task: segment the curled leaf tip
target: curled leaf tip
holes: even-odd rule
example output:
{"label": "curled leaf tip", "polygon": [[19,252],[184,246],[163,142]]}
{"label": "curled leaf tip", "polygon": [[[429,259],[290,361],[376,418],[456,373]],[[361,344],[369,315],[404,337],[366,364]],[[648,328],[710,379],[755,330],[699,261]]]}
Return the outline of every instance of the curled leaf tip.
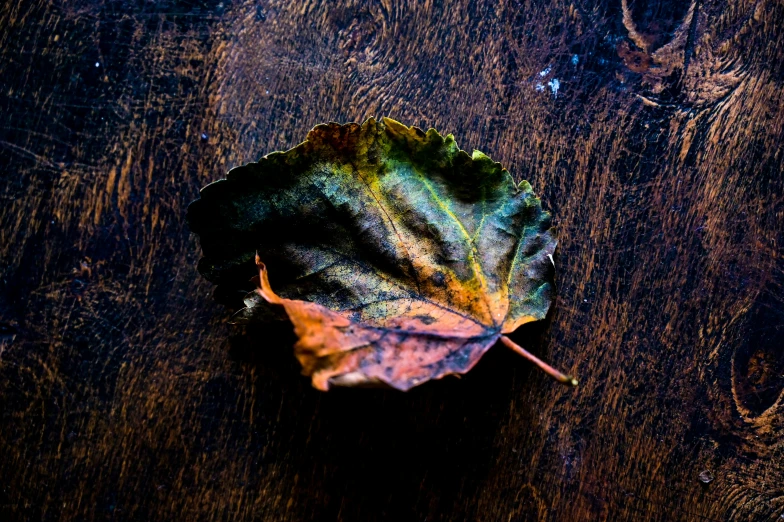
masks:
{"label": "curled leaf tip", "polygon": [[206,186],[187,212],[191,230],[199,235],[203,253],[198,270],[211,281],[238,290],[255,271],[258,289],[247,297],[243,317],[249,321],[271,307],[283,308],[299,337],[293,351],[315,387],[381,385],[406,390],[430,380],[467,372],[492,345],[522,324],[545,318],[554,298],[554,268],[549,258],[557,248],[550,217],[526,181],[518,186],[504,167],[477,151],[470,155],[457,147],[453,138],[386,119],[341,125],[332,122],[314,127],[303,143],[287,151],[269,154],[257,162],[232,169],[226,179]]}

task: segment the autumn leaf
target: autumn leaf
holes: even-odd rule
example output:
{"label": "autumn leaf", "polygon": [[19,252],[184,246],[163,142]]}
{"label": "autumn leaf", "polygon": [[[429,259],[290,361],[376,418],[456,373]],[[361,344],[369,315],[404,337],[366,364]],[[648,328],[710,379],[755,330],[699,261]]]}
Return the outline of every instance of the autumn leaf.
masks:
{"label": "autumn leaf", "polygon": [[431,379],[467,372],[497,340],[527,357],[562,382],[576,384],[575,380],[547,366],[505,336],[521,325],[545,318],[554,296],[552,255],[556,247],[549,218],[526,180],[517,185],[507,171],[478,150],[471,155],[458,148],[451,134],[444,137],[433,129],[424,132],[387,118],[343,125],[331,123],[314,127],[303,143],[288,151],[271,153],[258,162],[232,169],[226,179],[207,185],[189,209],[190,228],[199,235],[204,256],[199,265],[200,272],[211,281],[225,284],[246,276],[249,265],[257,264],[257,290],[246,299],[247,308],[239,314],[246,320],[262,317],[272,306],[284,309],[299,339],[293,350],[316,389],[326,390],[333,386],[384,385],[405,390]]}

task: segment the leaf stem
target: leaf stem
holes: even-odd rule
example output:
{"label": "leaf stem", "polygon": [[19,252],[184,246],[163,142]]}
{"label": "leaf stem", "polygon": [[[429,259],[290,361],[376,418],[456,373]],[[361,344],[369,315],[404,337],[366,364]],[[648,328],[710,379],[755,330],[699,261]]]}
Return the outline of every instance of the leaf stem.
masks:
{"label": "leaf stem", "polygon": [[501,342],[514,351],[529,360],[548,375],[560,383],[572,386],[578,386],[578,381],[574,377],[565,374],[557,370],[532,354],[514,342],[503,334],[500,338]]}

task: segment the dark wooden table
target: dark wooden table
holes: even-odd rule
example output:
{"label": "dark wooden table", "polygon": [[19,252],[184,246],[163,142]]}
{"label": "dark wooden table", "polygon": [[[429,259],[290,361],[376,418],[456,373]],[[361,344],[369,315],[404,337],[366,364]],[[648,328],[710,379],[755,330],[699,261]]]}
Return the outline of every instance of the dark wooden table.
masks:
{"label": "dark wooden table", "polygon": [[[784,3],[775,0],[550,2],[444,0],[262,1],[31,0],[6,3],[0,14],[0,511],[1,520],[528,521],[768,521],[784,519],[784,19]],[[298,370],[287,331],[237,330],[194,267],[201,253],[185,222],[185,208],[203,186],[237,165],[302,141],[311,126],[326,121],[361,121],[373,114],[453,133],[463,149],[479,148],[534,186],[558,223],[558,301],[550,320],[522,332],[529,348],[582,380],[577,390],[558,386],[511,353],[496,347],[467,377],[423,385],[407,394],[377,390],[314,391]]]}

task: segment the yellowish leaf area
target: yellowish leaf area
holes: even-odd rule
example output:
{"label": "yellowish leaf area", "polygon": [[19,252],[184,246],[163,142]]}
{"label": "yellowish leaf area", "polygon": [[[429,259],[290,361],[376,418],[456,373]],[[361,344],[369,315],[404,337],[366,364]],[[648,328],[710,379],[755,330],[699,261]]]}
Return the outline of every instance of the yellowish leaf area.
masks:
{"label": "yellowish leaf area", "polygon": [[271,305],[284,307],[299,339],[294,352],[317,389],[326,390],[333,386],[382,385],[405,390],[431,379],[467,372],[502,335],[546,316],[554,295],[552,255],[557,243],[550,230],[550,216],[525,180],[517,186],[507,171],[478,150],[471,155],[458,148],[452,135],[442,136],[432,128],[426,132],[386,118],[357,124],[324,124],[314,128],[303,143],[285,152],[275,152],[254,163],[233,169],[226,178],[206,186],[189,209],[189,225],[200,237],[204,255],[198,269],[211,281],[228,286],[247,277],[255,262],[258,272],[256,292],[248,297],[240,317],[247,321],[258,320]]}

